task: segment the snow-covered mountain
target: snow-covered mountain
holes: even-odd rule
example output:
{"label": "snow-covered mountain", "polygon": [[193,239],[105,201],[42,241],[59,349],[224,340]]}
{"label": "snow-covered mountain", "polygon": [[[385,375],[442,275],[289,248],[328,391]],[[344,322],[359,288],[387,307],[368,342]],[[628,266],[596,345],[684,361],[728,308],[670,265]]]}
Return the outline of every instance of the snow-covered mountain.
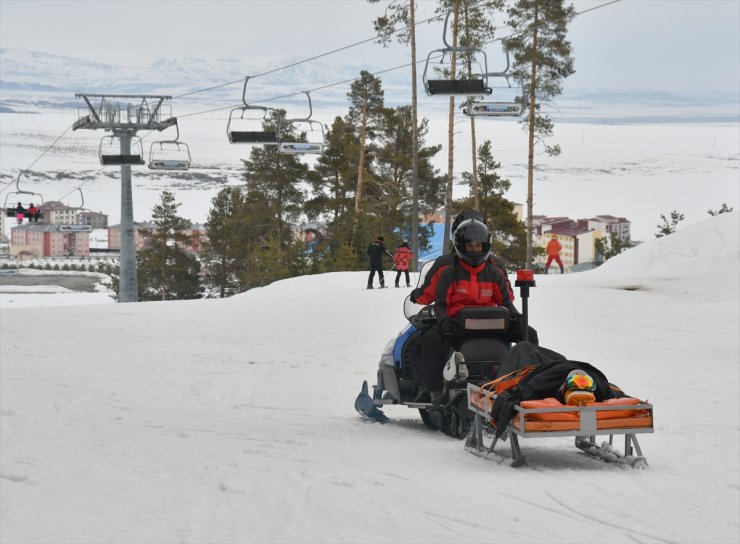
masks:
{"label": "snow-covered mountain", "polygon": [[[318,106],[345,107],[349,82],[359,76],[360,70],[380,71],[387,104],[409,104],[410,68],[384,71],[390,67],[352,63],[324,62],[320,59],[280,70],[304,58],[253,57],[246,63],[235,57],[189,57],[138,62],[123,66],[92,62],[86,60],[12,48],[1,48],[0,53],[0,111],[25,111],[40,108],[78,108],[81,101],[74,98],[75,93],[126,94],[162,94],[175,97],[195,91],[218,87],[181,98],[177,103],[189,111],[199,107],[203,108],[235,105],[241,102],[242,81],[245,76],[265,75],[250,81],[248,99],[253,100],[278,98],[279,104],[299,104],[306,99],[301,96],[286,96],[313,89],[322,89],[311,96]],[[567,88],[558,100],[553,115],[560,121],[615,122],[730,122],[740,120],[740,109],[736,94],[717,91],[713,92],[632,90],[613,90],[594,88]],[[421,100],[431,107],[442,109],[447,104],[422,96]]]}

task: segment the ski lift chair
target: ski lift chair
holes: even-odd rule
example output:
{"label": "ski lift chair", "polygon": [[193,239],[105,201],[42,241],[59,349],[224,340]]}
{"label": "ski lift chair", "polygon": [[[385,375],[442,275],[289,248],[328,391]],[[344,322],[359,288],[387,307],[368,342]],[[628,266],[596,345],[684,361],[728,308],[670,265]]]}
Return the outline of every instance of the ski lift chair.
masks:
{"label": "ski lift chair", "polygon": [[[262,145],[279,144],[279,140],[277,131],[264,131],[263,125],[268,113],[271,109],[266,107],[250,105],[246,103],[246,89],[249,77],[246,77],[244,83],[242,99],[244,105],[233,109],[230,113],[226,131],[230,143],[239,143],[255,145]],[[262,113],[261,117],[249,117],[248,113],[257,111]]]}
{"label": "ski lift chair", "polygon": [[[105,166],[112,165],[141,165],[145,164],[143,157],[143,145],[140,137],[134,136],[131,137],[131,141],[129,154],[121,154],[120,145],[120,136],[111,135],[102,137],[99,148],[99,157],[101,165]],[[119,140],[119,145],[115,145],[115,140]]]}
{"label": "ski lift chair", "polygon": [[506,68],[501,72],[485,74],[489,77],[505,79],[506,83],[505,87],[493,86],[493,92],[498,100],[492,101],[486,101],[470,98],[463,109],[463,113],[468,116],[474,117],[478,116],[485,117],[512,117],[521,116],[525,110],[524,97],[524,88],[521,80],[517,80],[517,85],[512,87],[511,80],[511,74],[509,74],[510,60],[508,50],[505,48],[506,58]]}
{"label": "ski lift chair", "polygon": [[[15,218],[17,215],[16,206],[18,202],[25,203],[26,207],[29,207],[31,202],[35,203],[36,207],[40,209],[42,208],[44,200],[42,194],[21,189],[19,185],[21,176],[25,175],[23,170],[21,170],[18,175],[16,181],[16,190],[7,194],[4,202],[5,216]],[[42,219],[44,214],[40,211],[37,215],[37,219]]]}
{"label": "ski lift chair", "polygon": [[[423,83],[426,93],[430,96],[479,96],[491,94],[492,90],[488,87],[487,76],[487,57],[483,50],[470,47],[452,47],[447,41],[446,37],[448,21],[451,14],[451,10],[445,18],[443,36],[444,48],[433,50],[428,54],[422,78]],[[446,54],[453,54],[460,53],[472,55],[476,53],[480,54],[483,60],[483,66],[481,72],[468,79],[455,79],[453,73],[451,78],[445,79],[429,79],[427,75],[432,57],[436,53],[441,53],[443,59]]]}
{"label": "ski lift chair", "polygon": [[[93,230],[91,225],[83,224],[79,222],[75,222],[74,224],[59,225],[59,232],[90,232]],[[80,195],[81,201],[81,205],[72,208],[79,212],[86,211],[90,211],[84,207],[84,195],[81,189],[77,186],[77,192],[78,190]]]}
{"label": "ski lift chair", "polygon": [[324,129],[323,124],[318,121],[311,119],[312,113],[312,106],[310,94],[304,90],[309,102],[309,114],[307,118],[285,119],[285,125],[297,124],[299,132],[306,132],[307,142],[294,141],[296,142],[284,141],[281,133],[277,151],[282,154],[289,154],[293,155],[304,154],[322,154],[326,146]]}
{"label": "ski lift chair", "polygon": [[155,170],[173,170],[184,171],[189,170],[191,163],[191,157],[189,147],[186,143],[179,141],[179,126],[175,120],[175,126],[177,130],[177,137],[173,140],[166,140],[153,142],[150,147],[148,168]]}

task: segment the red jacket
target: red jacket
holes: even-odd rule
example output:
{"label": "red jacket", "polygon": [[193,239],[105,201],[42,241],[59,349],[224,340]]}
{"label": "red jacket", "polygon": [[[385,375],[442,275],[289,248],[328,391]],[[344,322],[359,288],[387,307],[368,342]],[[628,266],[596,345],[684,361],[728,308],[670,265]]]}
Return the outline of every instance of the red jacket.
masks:
{"label": "red jacket", "polygon": [[[424,279],[424,283],[417,289],[423,292],[416,297],[416,303],[423,305],[435,303],[436,291],[440,276],[444,269],[454,262],[455,258],[455,253],[447,253],[437,258]],[[504,276],[509,297],[511,301],[515,301],[515,296],[508,279],[503,261],[492,255],[491,260],[495,267],[499,268]]]}
{"label": "red jacket", "polygon": [[557,239],[551,239],[546,248],[546,253],[547,251],[548,256],[559,256],[560,252],[562,248],[561,244],[559,243]]}
{"label": "red jacket", "polygon": [[400,246],[396,251],[394,257],[394,262],[398,271],[404,271],[409,269],[409,261],[413,258],[413,254],[409,248],[404,246]]}
{"label": "red jacket", "polygon": [[446,317],[455,318],[460,309],[467,306],[504,306],[508,308],[512,308],[512,302],[508,292],[505,276],[490,260],[474,268],[461,260],[456,259],[456,262],[444,269],[440,275],[436,292],[435,313],[439,323]]}

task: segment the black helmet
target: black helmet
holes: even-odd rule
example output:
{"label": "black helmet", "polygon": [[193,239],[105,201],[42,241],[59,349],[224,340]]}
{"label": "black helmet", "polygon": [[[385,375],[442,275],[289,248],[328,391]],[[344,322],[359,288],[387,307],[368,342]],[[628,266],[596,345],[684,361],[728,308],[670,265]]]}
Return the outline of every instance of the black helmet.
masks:
{"label": "black helmet", "polygon": [[452,223],[451,229],[453,237],[459,225],[464,221],[470,219],[475,219],[484,223],[486,223],[485,219],[481,213],[475,210],[469,209],[463,210],[457,215]]}
{"label": "black helmet", "polygon": [[[487,226],[482,221],[475,219],[468,219],[460,223],[454,234],[453,243],[456,252],[459,258],[472,266],[477,266],[485,262],[489,257],[491,253],[491,249],[490,232]],[[482,251],[473,253],[468,252],[465,247],[467,242],[478,242],[482,243]]]}

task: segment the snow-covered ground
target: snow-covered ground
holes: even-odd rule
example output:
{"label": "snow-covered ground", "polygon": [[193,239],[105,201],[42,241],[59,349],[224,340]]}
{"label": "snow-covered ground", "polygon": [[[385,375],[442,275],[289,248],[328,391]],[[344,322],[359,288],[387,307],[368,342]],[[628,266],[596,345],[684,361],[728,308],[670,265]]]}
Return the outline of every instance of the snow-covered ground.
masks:
{"label": "snow-covered ground", "polygon": [[48,294],[30,294],[36,307],[0,307],[0,534],[3,543],[399,542],[736,543],[740,540],[740,295],[740,212],[705,219],[665,238],[654,239],[607,262],[599,269],[578,274],[539,276],[529,304],[542,343],[574,359],[592,362],[630,394],[651,401],[655,407],[655,433],[639,437],[651,468],[641,471],[605,463],[577,451],[568,437],[521,441],[530,466],[519,470],[469,454],[461,442],[427,430],[415,412],[399,406],[386,409],[392,421],[383,425],[363,421],[352,408],[362,380],[373,382],[381,349],[405,322],[400,307],[408,289],[362,290],[366,274],[354,272],[292,278],[224,300],[77,305],[73,294],[65,307],[47,307]]}

